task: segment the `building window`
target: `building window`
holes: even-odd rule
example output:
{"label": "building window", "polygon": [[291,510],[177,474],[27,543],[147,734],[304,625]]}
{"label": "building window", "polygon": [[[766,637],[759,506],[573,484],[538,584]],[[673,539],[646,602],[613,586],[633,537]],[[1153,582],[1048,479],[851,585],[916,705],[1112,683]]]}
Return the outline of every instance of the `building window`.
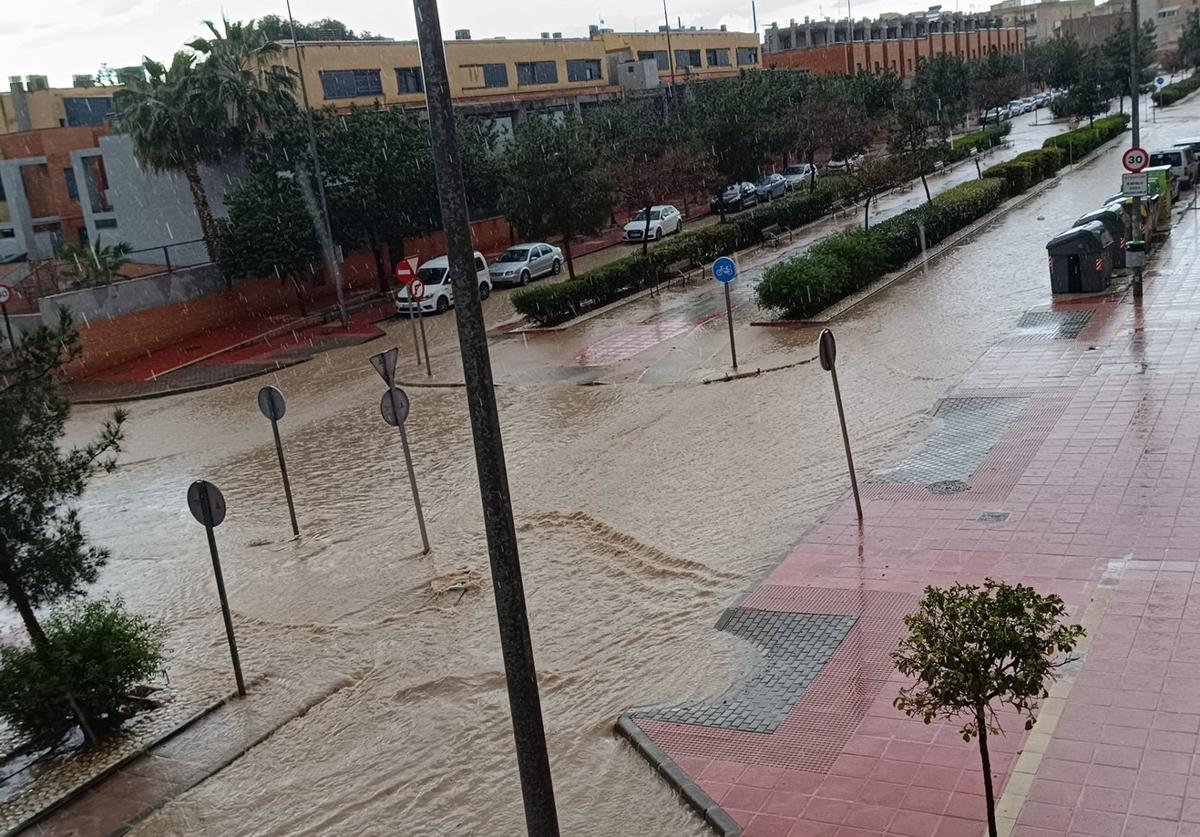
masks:
{"label": "building window", "polygon": [[911,58],[907,58],[907,67],[909,72],[911,73],[913,69],[913,63]]}
{"label": "building window", "polygon": [[881,67],[880,68],[880,63],[876,61],[875,63],[874,61],[874,71],[877,75],[880,71]]}
{"label": "building window", "polygon": [[638,61],[649,60],[655,60],[657,63],[657,69],[661,72],[668,72],[670,68],[668,53],[664,50],[657,50],[653,51],[638,51]]}
{"label": "building window", "polygon": [[383,95],[380,70],[358,69],[356,70],[342,70],[320,71],[320,77],[325,99],[351,98]]}
{"label": "building window", "polygon": [[483,70],[484,86],[491,88],[502,88],[508,86],[507,65],[502,63],[483,64]]}
{"label": "building window", "polygon": [[581,60],[567,60],[567,71],[568,81],[575,82],[601,80],[601,62],[597,60]]}
{"label": "building window", "polygon": [[77,184],[73,168],[65,168],[63,171],[69,198],[74,201],[78,201],[79,197]]}
{"label": "building window", "polygon": [[536,62],[520,62],[516,64],[517,76],[517,82],[519,86],[551,84],[557,83],[558,79],[556,61],[538,61]]}
{"label": "building window", "polygon": [[70,127],[89,126],[96,126],[100,125],[113,114],[113,101],[111,97],[64,97],[63,102],[66,118],[59,121]]}
{"label": "building window", "polygon": [[[706,50],[706,60],[709,67],[727,67],[731,65],[730,56],[730,52],[728,48],[716,48]],[[790,48],[785,46],[784,48]]]}
{"label": "building window", "polygon": [[675,63],[678,68],[684,69],[701,66],[701,51],[697,49],[695,50],[675,50]]}
{"label": "building window", "polygon": [[93,222],[96,229],[115,229],[118,225],[116,219],[98,219]]}
{"label": "building window", "polygon": [[398,91],[401,94],[415,94],[424,92],[422,76],[420,67],[395,68]]}
{"label": "building window", "polygon": [[758,47],[737,47],[737,62],[739,66],[759,65]]}

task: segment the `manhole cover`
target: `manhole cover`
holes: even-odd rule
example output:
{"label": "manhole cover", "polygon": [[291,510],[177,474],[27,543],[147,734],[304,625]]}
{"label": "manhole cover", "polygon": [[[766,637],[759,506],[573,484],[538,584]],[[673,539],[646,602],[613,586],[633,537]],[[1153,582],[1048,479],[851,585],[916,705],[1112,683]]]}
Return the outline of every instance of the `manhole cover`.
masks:
{"label": "manhole cover", "polygon": [[1004,523],[1009,519],[1010,513],[1005,511],[985,511],[977,518],[978,522],[989,523]]}
{"label": "manhole cover", "polygon": [[929,484],[928,488],[932,494],[945,495],[959,493],[968,490],[968,484],[962,480],[947,480]]}

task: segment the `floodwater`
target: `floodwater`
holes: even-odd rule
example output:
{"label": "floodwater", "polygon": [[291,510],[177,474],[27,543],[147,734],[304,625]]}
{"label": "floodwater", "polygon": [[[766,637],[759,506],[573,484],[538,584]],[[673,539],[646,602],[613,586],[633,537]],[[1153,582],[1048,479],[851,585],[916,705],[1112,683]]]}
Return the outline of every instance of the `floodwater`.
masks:
{"label": "floodwater", "polygon": [[[122,468],[96,480],[81,508],[89,535],[114,553],[100,585],[170,624],[171,678],[183,687],[232,682],[203,533],[185,509],[188,482],[208,478],[224,490],[230,514],[217,533],[247,675],[265,676],[250,705],[303,700],[312,707],[231,765],[139,825],[139,835],[517,835],[524,829],[464,391],[453,387],[413,387],[409,433],[434,551],[422,557],[397,434],[378,417],[381,383],[366,358],[395,343],[405,355],[401,377],[419,382],[407,322],[391,322],[385,339],[328,354],[273,376],[196,394],[132,405]],[[556,346],[564,337],[502,338],[493,344],[509,474],[563,834],[703,835],[707,829],[611,729],[618,714],[632,706],[693,701],[720,691],[752,663],[750,649],[711,628],[724,608],[768,570],[848,487],[828,380],[813,362],[746,380],[703,386],[693,374],[627,375],[606,386],[578,386],[562,370],[574,353]],[[855,310],[837,325],[840,376],[857,463],[864,473],[887,463],[920,437],[934,401],[1026,310],[1049,303],[1043,242],[1115,191],[1116,149],[989,227],[971,242]],[[255,392],[271,382],[289,398],[283,433],[303,536],[292,542],[268,424],[256,411]],[[814,355],[817,331],[742,327],[748,368],[765,358],[801,361]],[[678,337],[701,366],[724,363],[724,323],[717,319]],[[453,364],[452,315],[431,324],[435,365]],[[688,296],[630,305],[605,320],[610,328]],[[81,439],[102,419],[104,408],[83,406],[73,413],[72,436]],[[1146,129],[1183,136],[1191,108]],[[621,361],[626,370],[663,361],[672,345]],[[509,363],[524,373],[506,384]],[[502,321],[499,296],[488,317]]]}

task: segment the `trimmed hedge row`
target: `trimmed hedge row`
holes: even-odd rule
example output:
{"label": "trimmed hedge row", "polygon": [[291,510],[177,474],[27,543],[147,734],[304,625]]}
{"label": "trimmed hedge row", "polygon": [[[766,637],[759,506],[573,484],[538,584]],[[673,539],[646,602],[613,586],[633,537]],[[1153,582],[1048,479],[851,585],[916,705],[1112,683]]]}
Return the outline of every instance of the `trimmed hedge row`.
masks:
{"label": "trimmed hedge row", "polygon": [[1037,183],[1054,176],[1064,163],[1067,155],[1061,148],[1050,147],[1024,152],[1013,159],[988,168],[983,173],[984,178],[1000,179],[1004,184],[1006,196],[1015,196]]}
{"label": "trimmed hedge row", "polygon": [[812,192],[802,188],[783,198],[730,218],[726,222],[678,235],[659,244],[643,255],[640,251],[588,272],[573,280],[531,286],[514,291],[509,299],[518,312],[541,325],[557,324],[651,286],[664,276],[669,266],[682,262],[692,265],[706,264],[720,255],[736,251],[760,242],[762,229],[777,223],[792,228],[817,220],[850,195],[851,187],[847,178],[831,177],[821,181]]}
{"label": "trimmed hedge row", "polygon": [[1081,128],[1048,138],[1043,144],[1043,148],[1059,148],[1068,154],[1068,162],[1080,158],[1126,130],[1129,119],[1128,115],[1120,114],[1094,120],[1090,127]]}
{"label": "trimmed hedge row", "polygon": [[1151,94],[1152,101],[1160,107],[1167,107],[1200,88],[1200,71],[1177,83],[1167,85]]}
{"label": "trimmed hedge row", "polygon": [[768,268],[757,290],[760,306],[781,312],[786,317],[800,318],[810,316],[871,283],[887,272],[896,269],[921,252],[922,246],[932,247],[953,233],[999,206],[1006,196],[1005,182],[992,178],[964,183],[936,196],[932,202],[879,223],[869,230],[851,230],[835,234],[810,248],[804,255]]}

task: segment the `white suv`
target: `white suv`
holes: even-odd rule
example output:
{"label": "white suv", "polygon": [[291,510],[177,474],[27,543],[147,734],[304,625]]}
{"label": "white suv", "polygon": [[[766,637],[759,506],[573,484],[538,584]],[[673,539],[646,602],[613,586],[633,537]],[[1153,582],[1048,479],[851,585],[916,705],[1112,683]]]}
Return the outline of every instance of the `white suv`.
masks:
{"label": "white suv", "polygon": [[[423,313],[434,312],[443,313],[454,305],[453,296],[448,269],[448,257],[443,255],[425,262],[418,268],[418,278],[424,285],[422,298],[413,303],[409,298],[409,286],[404,286],[395,294],[395,305],[398,312],[408,314],[414,308]],[[481,299],[485,299],[490,295],[491,287],[486,260],[480,252],[474,251],[474,262]]]}

